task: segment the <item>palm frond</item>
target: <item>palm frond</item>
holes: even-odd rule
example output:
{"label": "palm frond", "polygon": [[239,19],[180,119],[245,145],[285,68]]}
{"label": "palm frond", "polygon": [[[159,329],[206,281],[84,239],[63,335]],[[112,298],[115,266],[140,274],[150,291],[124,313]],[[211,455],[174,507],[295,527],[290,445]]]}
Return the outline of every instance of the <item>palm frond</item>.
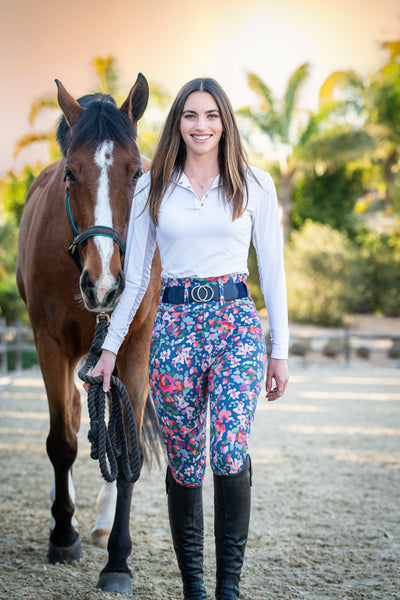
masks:
{"label": "palm frond", "polygon": [[400,39],[398,40],[384,42],[380,44],[381,49],[387,50],[389,53],[389,59],[392,60],[400,56]]}
{"label": "palm frond", "polygon": [[332,126],[341,122],[345,121],[349,114],[360,113],[359,107],[353,100],[344,100],[334,101],[332,100],[322,105],[317,113],[312,113],[299,138],[299,145],[305,145],[311,137],[316,135],[324,130],[332,128]]}
{"label": "palm frond", "polygon": [[329,164],[344,164],[345,162],[362,158],[366,152],[371,150],[374,146],[376,142],[373,138],[367,131],[359,129],[351,129],[347,126],[339,127],[335,126],[328,130],[311,137],[307,142],[298,146],[295,151],[296,158],[304,160],[311,163],[323,162]]}
{"label": "palm frond", "polygon": [[261,101],[261,108],[264,110],[274,110],[275,100],[272,91],[265,83],[262,79],[255,74],[247,71],[246,75],[248,84],[251,90],[257,94]]}
{"label": "palm frond", "polygon": [[252,112],[251,106],[247,105],[243,107],[240,107],[242,108],[236,110],[235,113],[237,115],[246,117],[251,118]]}
{"label": "palm frond", "polygon": [[289,79],[284,97],[284,107],[285,127],[287,134],[289,130],[294,110],[298,101],[298,97],[303,84],[309,76],[310,70],[310,64],[307,62],[299,66],[294,72]]}
{"label": "palm frond", "polygon": [[256,128],[269,137],[272,142],[276,142],[277,138],[282,138],[282,124],[280,114],[272,111],[265,113],[255,110],[248,106],[240,108],[235,112],[239,116],[249,120]]}
{"label": "palm frond", "polygon": [[50,143],[51,149],[56,143],[55,134],[52,130],[47,132],[37,132],[25,135],[18,139],[14,147],[13,157],[16,158],[20,152],[22,150],[32,144],[35,143],[45,142]]}
{"label": "palm frond", "polygon": [[56,94],[47,94],[42,96],[35,99],[30,108],[30,111],[28,117],[29,125],[33,125],[36,118],[38,114],[42,111],[46,109],[55,109],[59,110],[59,106],[57,100]]}
{"label": "palm frond", "polygon": [[319,106],[321,107],[333,99],[335,90],[339,90],[343,92],[346,88],[363,89],[364,85],[362,78],[353,70],[337,70],[330,74],[321,86],[319,93]]}

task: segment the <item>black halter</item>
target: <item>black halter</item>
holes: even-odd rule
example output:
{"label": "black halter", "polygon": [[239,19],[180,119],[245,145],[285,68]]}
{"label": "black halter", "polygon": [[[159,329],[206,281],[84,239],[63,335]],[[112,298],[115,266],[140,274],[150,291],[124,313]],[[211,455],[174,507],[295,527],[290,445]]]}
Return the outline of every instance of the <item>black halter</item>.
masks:
{"label": "black halter", "polygon": [[90,237],[97,235],[105,236],[111,238],[119,245],[121,253],[125,255],[126,244],[124,239],[120,233],[112,227],[100,226],[91,226],[79,233],[73,218],[70,203],[69,192],[69,188],[66,186],[66,206],[67,218],[72,231],[75,236],[71,245],[67,250],[82,273],[83,269],[83,262],[77,247]]}

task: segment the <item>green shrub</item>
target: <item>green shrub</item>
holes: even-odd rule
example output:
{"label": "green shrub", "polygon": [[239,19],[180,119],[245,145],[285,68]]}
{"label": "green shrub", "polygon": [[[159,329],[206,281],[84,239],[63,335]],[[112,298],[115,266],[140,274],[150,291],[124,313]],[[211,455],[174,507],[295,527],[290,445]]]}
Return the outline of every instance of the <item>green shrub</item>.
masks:
{"label": "green shrub", "polygon": [[[22,351],[22,368],[23,370],[38,366],[38,357],[36,351]],[[10,372],[15,370],[15,353],[11,351],[7,351],[7,371]]]}
{"label": "green shrub", "polygon": [[293,208],[291,215],[291,220],[293,228],[299,228],[309,219],[316,222],[329,225],[333,228],[353,235],[357,224],[355,219],[354,206],[362,191],[361,181],[362,177],[361,170],[348,171],[347,167],[343,166],[335,170],[327,171],[321,175],[305,173],[298,181],[292,194]]}
{"label": "green shrub", "polygon": [[346,234],[336,231],[329,226],[307,221],[301,230],[292,232],[291,237],[285,249],[285,262],[287,279],[289,318],[295,322],[304,322],[327,326],[342,326],[348,315],[362,308],[365,296],[365,288],[366,270],[364,262],[360,262],[360,255],[357,246],[350,241]]}
{"label": "green shrub", "polygon": [[381,234],[370,230],[366,230],[359,233],[357,240],[359,244],[362,257],[368,276],[368,283],[366,287],[366,294],[365,303],[367,311],[386,316],[400,316],[400,310],[400,230],[395,230],[390,234]]}

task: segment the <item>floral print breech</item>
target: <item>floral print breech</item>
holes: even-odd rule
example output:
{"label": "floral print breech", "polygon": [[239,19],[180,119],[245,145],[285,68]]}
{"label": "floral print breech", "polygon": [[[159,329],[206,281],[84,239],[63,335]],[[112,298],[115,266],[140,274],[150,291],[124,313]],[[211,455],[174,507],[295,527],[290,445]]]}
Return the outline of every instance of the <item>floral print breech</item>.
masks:
{"label": "floral print breech", "polygon": [[218,302],[174,304],[160,303],[154,324],[150,350],[149,374],[151,390],[166,448],[170,467],[177,482],[187,486],[199,486],[202,482],[206,468],[207,406],[210,412],[210,462],[213,471],[218,474],[235,474],[242,470],[247,455],[248,439],[263,379],[266,358],[265,341],[260,321],[253,301],[250,297],[224,303],[223,284],[229,282],[246,281],[246,275],[234,275],[221,278],[199,279],[163,279],[163,285],[184,285],[186,289],[191,285],[218,282],[222,296]]}

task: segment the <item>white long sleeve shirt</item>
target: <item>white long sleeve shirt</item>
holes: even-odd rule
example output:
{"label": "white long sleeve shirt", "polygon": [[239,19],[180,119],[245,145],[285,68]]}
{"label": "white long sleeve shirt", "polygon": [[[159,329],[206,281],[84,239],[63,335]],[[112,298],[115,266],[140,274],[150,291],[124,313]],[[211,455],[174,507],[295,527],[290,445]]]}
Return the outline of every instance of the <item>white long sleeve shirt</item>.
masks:
{"label": "white long sleeve shirt", "polygon": [[117,353],[148,286],[153,256],[157,244],[160,252],[163,277],[189,277],[206,278],[248,272],[247,262],[250,242],[252,238],[256,250],[260,276],[260,283],[269,317],[273,358],[288,358],[288,327],[286,286],[282,242],[275,187],[271,175],[259,169],[251,168],[258,181],[249,173],[248,180],[249,199],[247,207],[242,216],[232,221],[231,209],[222,199],[218,191],[218,176],[203,197],[199,199],[185,174],[179,177],[176,186],[171,183],[162,201],[159,214],[159,223],[156,228],[151,220],[147,209],[142,212],[147,200],[150,181],[150,172],[143,175],[136,187],[130,218],[124,267],[126,279],[126,286],[113,313],[110,326],[103,347]]}

